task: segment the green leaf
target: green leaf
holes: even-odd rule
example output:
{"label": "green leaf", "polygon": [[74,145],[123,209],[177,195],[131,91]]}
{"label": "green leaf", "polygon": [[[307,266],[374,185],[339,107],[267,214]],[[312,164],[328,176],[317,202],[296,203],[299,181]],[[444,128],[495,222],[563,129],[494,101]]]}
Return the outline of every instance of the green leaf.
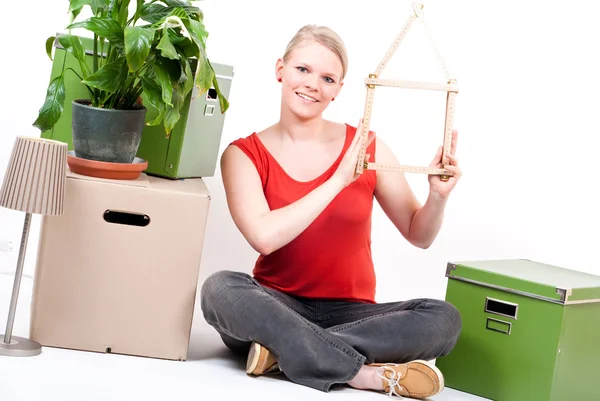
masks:
{"label": "green leaf", "polygon": [[121,57],[114,61],[105,65],[95,73],[90,75],[86,79],[82,80],[84,84],[104,91],[115,92],[123,86],[128,76],[127,65],[125,58]]}
{"label": "green leaf", "polygon": [[110,0],[70,0],[70,4],[69,11],[70,12],[77,16],[83,7],[87,5],[91,7],[93,15],[97,13],[98,8],[107,8],[109,4]]}
{"label": "green leaf", "polygon": [[197,86],[199,94],[201,94],[212,87],[214,87],[217,93],[222,113],[224,113],[229,107],[229,103],[219,88],[215,72],[206,55],[205,45],[208,34],[203,23],[199,21],[195,21],[191,19],[185,22],[186,23],[191,33],[192,38],[198,49],[198,61],[195,76],[195,85]]}
{"label": "green leaf", "polygon": [[207,32],[203,23],[198,21],[193,20],[189,20],[189,28],[196,36],[200,41],[201,44],[204,49],[206,48],[206,41],[208,37],[208,32]]}
{"label": "green leaf", "polygon": [[161,87],[162,93],[162,98],[163,102],[167,105],[171,105],[173,86],[170,78],[169,73],[165,67],[161,63],[157,61],[154,68],[155,75]]}
{"label": "green leaf", "polygon": [[190,1],[180,0],[163,0],[163,1],[167,6],[178,7],[192,6],[191,2]]}
{"label": "green leaf", "polygon": [[117,19],[117,15],[119,6],[119,3],[121,3],[121,0],[109,0],[109,4],[106,10],[106,11],[108,11],[101,16],[106,16],[111,18],[115,20]]}
{"label": "green leaf", "polygon": [[136,0],[136,6],[134,15],[132,19],[133,25],[135,25],[135,24],[140,17],[143,10],[145,6],[145,1],[147,0]]}
{"label": "green leaf", "polygon": [[124,32],[118,22],[110,18],[105,18],[91,17],[90,19],[69,25],[67,29],[83,28],[95,33],[99,36],[106,38],[116,47],[122,49],[124,45]]}
{"label": "green leaf", "polygon": [[146,77],[142,77],[141,80],[144,93],[150,105],[155,108],[159,110],[161,104],[163,104],[162,97],[162,91],[161,87],[157,84],[153,80]]}
{"label": "green leaf", "polygon": [[172,98],[172,105],[167,105],[166,112],[164,119],[165,133],[169,136],[173,128],[180,119],[180,110],[184,102],[184,99],[181,92],[181,84],[177,84],[173,87]]}
{"label": "green leaf", "polygon": [[189,17],[196,16],[197,19],[199,15],[201,16],[202,14],[199,8],[192,6],[184,6],[176,7],[170,6],[166,7],[162,5],[153,3],[144,5],[141,10],[139,16],[142,20],[146,21],[152,24],[155,24],[160,22],[171,13],[174,9],[178,8],[182,8],[186,13]]}
{"label": "green leaf", "polygon": [[160,21],[168,14],[167,7],[159,4],[144,4],[141,9],[138,10],[138,16],[139,18],[152,24],[158,23]]}
{"label": "green leaf", "polygon": [[169,37],[169,39],[172,44],[177,47],[181,46],[186,43],[194,45],[193,44],[191,37],[187,37],[177,32],[173,29],[169,29],[167,30]]}
{"label": "green leaf", "polygon": [[119,4],[119,8],[117,17],[117,21],[122,27],[126,24],[128,17],[129,13],[129,9],[128,9],[130,2],[130,0],[122,0]]}
{"label": "green leaf", "polygon": [[89,5],[90,2],[86,0],[70,0],[70,3],[68,12],[72,13],[77,12],[79,13],[81,10],[85,5]]}
{"label": "green leaf", "polygon": [[160,105],[158,109],[157,109],[159,112],[158,116],[154,119],[145,123],[148,126],[156,126],[160,124],[163,120],[165,116],[166,112],[166,108],[164,104],[165,103],[160,103]]}
{"label": "green leaf", "polygon": [[[229,107],[229,103],[227,99],[225,97],[220,90],[218,83],[218,80],[215,73],[213,76],[213,85],[217,93],[219,101],[221,112],[221,113],[225,113]],[[212,65],[211,68],[212,70]]]}
{"label": "green leaf", "polygon": [[203,24],[197,21],[189,20],[187,24],[191,32],[192,39],[198,48],[198,61],[195,76],[195,84],[198,88],[200,95],[211,87],[215,73],[208,61],[205,50],[205,46],[202,38],[206,39],[207,35]]}
{"label": "green leaf", "polygon": [[71,18],[70,20],[71,22],[75,20],[80,13],[81,11],[81,7],[80,9],[74,10],[69,14],[71,14]]}
{"label": "green leaf", "polygon": [[184,73],[185,78],[183,92],[183,98],[187,97],[188,93],[193,89],[194,85],[194,79],[190,64],[188,60],[184,60],[182,61]]}
{"label": "green leaf", "polygon": [[39,115],[33,125],[38,128],[43,132],[52,129],[60,117],[63,111],[65,96],[64,74],[61,75],[53,79],[49,85],[44,103],[39,111]]}
{"label": "green leaf", "polygon": [[125,50],[127,62],[130,71],[133,72],[137,71],[143,66],[145,61],[148,56],[155,33],[155,29],[138,26],[136,27],[126,27],[124,32],[125,42]]}
{"label": "green leaf", "polygon": [[182,8],[185,10],[189,17],[194,17],[197,19],[202,20],[204,17],[202,11],[197,7],[195,7],[191,1],[179,0],[162,0],[166,5],[170,7],[175,7]]}
{"label": "green leaf", "polygon": [[180,62],[176,60],[172,60],[167,58],[158,57],[156,62],[168,72],[171,82],[175,83],[180,82],[182,77],[185,73],[183,70]]}
{"label": "green leaf", "polygon": [[167,58],[171,59],[176,60],[180,59],[180,55],[178,54],[177,50],[171,42],[169,38],[168,32],[169,31],[165,29],[163,36],[158,45],[157,44],[157,49],[161,49],[161,56]]}
{"label": "green leaf", "polygon": [[78,36],[70,35],[61,35],[57,38],[59,42],[64,49],[75,57],[79,63],[83,77],[86,78],[90,73],[90,71],[85,58],[85,50],[81,40]]}
{"label": "green leaf", "polygon": [[177,45],[177,47],[182,55],[186,58],[198,58],[199,52],[197,44],[191,40],[187,40]]}
{"label": "green leaf", "polygon": [[50,36],[46,41],[46,50],[47,54],[51,61],[52,59],[53,61],[52,54],[52,50],[55,39],[56,39],[55,36]]}
{"label": "green leaf", "polygon": [[144,93],[147,100],[150,105],[156,109],[159,113],[157,117],[153,120],[146,123],[149,126],[154,126],[159,124],[163,119],[165,115],[166,111],[166,107],[162,100],[162,91],[161,87],[151,80],[145,77],[144,76],[141,80]]}
{"label": "green leaf", "polygon": [[167,18],[171,16],[175,16],[180,18],[178,19],[189,19],[188,13],[185,10],[185,9],[179,6],[177,6],[177,7],[171,10],[168,15]]}
{"label": "green leaf", "polygon": [[[166,30],[171,33],[179,40],[191,40],[192,38],[187,25],[185,24],[190,22],[185,13],[186,12],[179,8],[174,10],[174,14],[166,16],[159,25],[158,23],[160,29]],[[178,10],[180,11],[179,13],[175,12]]]}
{"label": "green leaf", "polygon": [[203,93],[211,87],[215,73],[206,56],[204,49],[200,47],[200,54],[195,75],[195,84],[198,88],[199,94]]}

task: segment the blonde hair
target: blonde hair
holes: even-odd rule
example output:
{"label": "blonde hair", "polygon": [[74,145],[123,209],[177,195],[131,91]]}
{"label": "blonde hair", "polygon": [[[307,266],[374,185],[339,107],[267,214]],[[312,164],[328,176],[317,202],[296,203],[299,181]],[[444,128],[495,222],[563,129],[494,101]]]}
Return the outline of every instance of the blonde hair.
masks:
{"label": "blonde hair", "polygon": [[288,60],[292,51],[298,46],[308,41],[313,40],[331,50],[338,58],[342,65],[342,73],[340,80],[344,78],[346,74],[348,66],[348,60],[347,51],[343,41],[339,35],[329,28],[324,26],[310,25],[306,25],[297,32],[288,44],[283,57],[284,63]]}

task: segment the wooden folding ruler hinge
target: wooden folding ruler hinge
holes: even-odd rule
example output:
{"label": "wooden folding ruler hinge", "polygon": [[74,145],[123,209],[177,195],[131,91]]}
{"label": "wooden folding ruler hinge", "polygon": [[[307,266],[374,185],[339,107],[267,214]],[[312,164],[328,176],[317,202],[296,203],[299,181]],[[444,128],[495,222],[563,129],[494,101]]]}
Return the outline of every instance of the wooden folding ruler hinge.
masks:
{"label": "wooden folding ruler hinge", "polygon": [[[423,5],[419,3],[413,3],[413,11],[375,71],[364,80],[367,89],[362,128],[363,145],[360,151],[355,173],[361,174],[365,170],[385,170],[412,173],[421,173],[431,175],[440,175],[442,180],[447,180],[453,173],[442,167],[448,165],[448,159],[447,155],[451,150],[452,135],[455,104],[455,97],[458,92],[457,79],[451,78],[447,68],[431,36],[422,11]],[[377,86],[382,86],[420,90],[447,91],[446,108],[441,168],[434,168],[423,166],[389,165],[365,161],[367,142],[375,90]],[[378,78],[381,73],[416,19],[422,22],[433,48],[446,76],[446,83],[436,83],[383,79]]]}

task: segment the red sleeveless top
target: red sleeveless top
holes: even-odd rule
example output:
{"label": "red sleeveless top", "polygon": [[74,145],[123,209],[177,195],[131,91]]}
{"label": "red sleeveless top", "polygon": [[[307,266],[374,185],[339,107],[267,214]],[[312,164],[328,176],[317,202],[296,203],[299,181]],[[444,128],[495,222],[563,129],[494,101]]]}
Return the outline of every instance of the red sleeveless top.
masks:
{"label": "red sleeveless top", "polygon": [[[371,253],[371,218],[376,180],[376,171],[366,170],[359,178],[340,192],[316,219],[302,233],[289,243],[271,254],[259,256],[253,270],[253,276],[261,284],[298,297],[342,300],[375,303],[375,293],[376,281]],[[265,196],[271,210],[284,207],[298,200],[325,182],[333,175],[352,141],[357,128],[346,125],[346,140],[342,151],[337,159],[322,175],[308,182],[298,182],[288,175],[261,142],[256,133],[232,142],[246,154],[255,165],[260,176]],[[376,141],[372,141],[367,150],[371,157],[370,161],[374,161]]]}

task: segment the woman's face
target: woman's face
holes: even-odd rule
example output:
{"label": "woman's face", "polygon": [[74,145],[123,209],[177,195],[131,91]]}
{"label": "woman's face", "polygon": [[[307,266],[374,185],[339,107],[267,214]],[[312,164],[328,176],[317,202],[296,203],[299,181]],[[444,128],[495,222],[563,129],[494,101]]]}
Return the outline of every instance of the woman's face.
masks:
{"label": "woman's face", "polygon": [[282,104],[300,117],[308,119],[320,115],[339,92],[343,84],[341,80],[342,64],[336,55],[326,47],[314,41],[308,41],[295,48],[290,55],[289,60],[284,64],[282,59],[277,62],[276,73],[278,78],[282,78]]}

